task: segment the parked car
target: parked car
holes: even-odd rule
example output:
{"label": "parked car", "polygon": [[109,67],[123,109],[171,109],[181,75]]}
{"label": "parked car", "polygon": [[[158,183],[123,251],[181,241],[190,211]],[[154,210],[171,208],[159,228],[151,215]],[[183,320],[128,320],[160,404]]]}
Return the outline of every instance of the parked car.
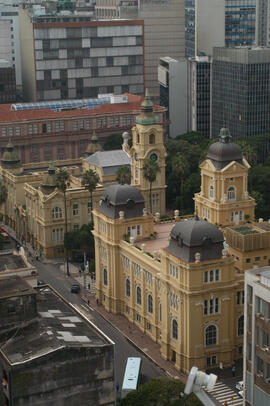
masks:
{"label": "parked car", "polygon": [[236,388],[238,391],[243,391],[243,380],[238,382],[237,381]]}
{"label": "parked car", "polygon": [[41,286],[47,284],[42,280],[37,280],[37,286]]}
{"label": "parked car", "polygon": [[80,286],[76,284],[73,284],[71,287],[71,293],[79,293],[80,291]]}
{"label": "parked car", "polygon": [[238,395],[243,398],[243,390],[242,390],[238,392]]}

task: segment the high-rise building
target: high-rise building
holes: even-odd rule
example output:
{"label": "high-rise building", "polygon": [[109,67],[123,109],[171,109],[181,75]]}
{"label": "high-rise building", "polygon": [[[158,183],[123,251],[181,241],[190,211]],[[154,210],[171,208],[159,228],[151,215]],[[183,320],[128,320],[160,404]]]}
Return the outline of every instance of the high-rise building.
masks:
{"label": "high-rise building", "polygon": [[256,8],[260,2],[264,2],[266,0],[225,0],[225,11],[226,15],[225,20],[225,38],[226,46],[231,47],[239,45],[251,45],[255,44],[256,20]]}
{"label": "high-rise building", "polygon": [[22,58],[23,93],[25,101],[34,101],[68,99],[95,97],[99,94],[110,93],[119,94],[127,92],[143,95],[144,91],[144,44],[143,21],[139,20],[111,21],[89,21],[89,17],[73,14],[65,16],[61,14],[52,16],[35,14],[36,9],[25,6],[19,9]]}
{"label": "high-rise building", "polygon": [[270,48],[255,48],[247,47],[227,48],[215,48],[213,56],[212,102],[212,137],[217,137],[219,130],[224,124],[229,128],[233,138],[254,136],[268,134],[270,130]]}
{"label": "high-rise building", "polygon": [[0,59],[0,104],[5,103],[14,102],[16,99],[16,86],[15,69],[9,61]]}
{"label": "high-rise building", "polygon": [[246,405],[253,406],[268,406],[270,403],[270,338],[270,297],[269,293],[270,283],[270,267],[267,266],[250,270],[245,272],[245,303],[244,318],[245,322],[244,339],[244,400]]}
{"label": "high-rise building", "polygon": [[154,102],[159,103],[159,87],[157,70],[160,56],[170,56],[171,58],[178,59],[184,57],[185,27],[185,21],[184,0],[139,0],[126,1],[120,0],[110,0],[109,5],[107,0],[97,0],[95,7],[97,19],[135,19],[144,20],[145,56],[145,83]]}
{"label": "high-rise building", "polygon": [[198,55],[212,55],[213,46],[224,46],[225,36],[225,5],[224,0],[185,0],[185,57],[194,57]]}

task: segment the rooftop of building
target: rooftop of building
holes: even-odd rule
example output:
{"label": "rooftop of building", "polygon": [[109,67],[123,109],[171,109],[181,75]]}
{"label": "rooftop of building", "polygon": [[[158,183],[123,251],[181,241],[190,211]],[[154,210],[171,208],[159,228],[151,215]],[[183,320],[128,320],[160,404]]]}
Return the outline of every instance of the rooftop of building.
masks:
{"label": "rooftop of building", "polygon": [[20,277],[16,275],[14,275],[7,278],[0,279],[0,300],[11,297],[15,297],[25,295],[35,294],[38,292],[32,288],[30,286],[25,280]]}
{"label": "rooftop of building", "polygon": [[253,251],[257,249],[266,249],[270,248],[270,224],[268,221],[264,221],[260,218],[259,222],[252,222],[241,225],[236,226],[226,227],[225,231],[226,237],[226,241],[230,247],[244,251]]}
{"label": "rooftop of building", "polygon": [[27,268],[27,265],[21,255],[16,255],[14,254],[10,251],[6,252],[1,252],[0,255],[0,272],[8,270],[16,270],[20,269]]}
{"label": "rooftop of building", "polygon": [[134,242],[136,243],[134,244],[140,248],[141,248],[143,243],[144,245],[145,243],[145,252],[149,252],[153,256],[154,252],[167,247],[169,243],[170,237],[171,232],[176,223],[174,222],[176,221],[165,221],[167,222],[156,223],[154,226],[154,233],[152,237],[153,238],[149,238]]}
{"label": "rooftop of building", "polygon": [[[13,104],[0,104],[0,123],[3,122],[11,124],[17,122],[30,120],[28,121],[32,122],[35,120],[56,119],[54,120],[86,117],[93,117],[102,115],[121,114],[130,113],[139,114],[141,110],[141,104],[143,100],[143,97],[131,94],[125,94],[128,98],[127,102],[123,103],[104,104],[88,109],[81,108],[68,110],[54,111],[50,108],[40,108],[40,103],[31,103],[32,107],[26,110],[12,110]],[[162,112],[167,111],[165,107],[154,105],[154,112]],[[52,100],[51,104],[53,107],[54,103]]]}
{"label": "rooftop of building", "polygon": [[112,151],[100,151],[96,152],[85,159],[85,161],[95,166],[103,168],[104,174],[107,175],[111,175],[115,174],[120,166],[125,165],[130,166],[130,156],[126,151],[122,150],[114,150]]}
{"label": "rooftop of building", "polygon": [[[7,343],[8,337],[6,333],[0,334],[1,350],[11,364],[22,363],[26,362],[65,347],[90,347],[103,346],[107,344],[111,344],[111,341],[105,336],[89,321],[83,317],[70,305],[66,302],[49,286],[45,286],[38,289],[36,300],[38,316],[34,319],[18,330],[18,326],[16,326],[16,337]],[[8,332],[11,337],[14,335],[14,330]],[[0,279],[0,287],[2,281]]]}

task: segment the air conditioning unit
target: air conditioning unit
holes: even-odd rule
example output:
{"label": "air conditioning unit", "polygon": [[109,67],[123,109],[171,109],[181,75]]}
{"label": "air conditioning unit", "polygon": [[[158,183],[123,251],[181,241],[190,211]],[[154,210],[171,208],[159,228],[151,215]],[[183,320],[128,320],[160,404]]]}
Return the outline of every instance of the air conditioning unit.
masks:
{"label": "air conditioning unit", "polygon": [[267,383],[270,383],[270,377],[269,377],[265,379],[266,384]]}
{"label": "air conditioning unit", "polygon": [[269,347],[264,347],[264,349],[263,347],[264,351],[269,352]]}

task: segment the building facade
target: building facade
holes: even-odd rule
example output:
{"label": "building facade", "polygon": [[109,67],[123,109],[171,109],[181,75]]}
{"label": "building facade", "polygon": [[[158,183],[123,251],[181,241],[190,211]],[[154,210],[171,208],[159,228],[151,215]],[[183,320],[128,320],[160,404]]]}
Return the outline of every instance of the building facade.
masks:
{"label": "building facade", "polygon": [[194,200],[195,202],[195,211],[200,217],[220,226],[226,226],[245,223],[247,219],[254,220],[254,213],[255,203],[254,199],[249,196],[247,188],[248,170],[250,166],[243,156],[239,146],[232,143],[230,134],[228,128],[222,128],[220,132],[220,140],[210,146],[205,161],[200,165],[201,171],[201,191],[195,194]]}
{"label": "building facade", "polygon": [[220,46],[224,46],[225,42],[225,0],[185,0],[185,57],[194,57],[203,55],[207,55],[211,56],[213,51],[213,47]]}
{"label": "building facade", "polygon": [[97,0],[95,5],[96,19],[129,19],[144,20],[145,58],[145,84],[148,89],[155,103],[159,103],[159,89],[157,69],[160,57],[168,55],[172,58],[178,59],[184,57],[185,18],[184,11],[184,0],[166,0],[162,1],[156,0],[125,1],[113,0],[109,2],[105,0]]}
{"label": "building facade", "polygon": [[144,95],[144,24],[142,20],[110,21],[86,21],[87,17],[74,22],[73,16],[61,17],[59,21],[42,16],[33,14],[31,8],[26,6],[20,8],[19,13],[21,31],[22,73],[24,101],[33,101],[70,99],[96,97],[100,94],[109,93],[121,94],[127,92]]}
{"label": "building facade", "polygon": [[225,22],[225,39],[227,47],[232,47],[242,45],[254,45],[256,36],[256,18],[258,18],[256,14],[259,8],[259,3],[266,3],[265,0],[256,1],[258,0],[225,0],[225,11],[226,15]]}
{"label": "building facade", "polygon": [[268,112],[270,108],[270,82],[269,78],[270,64],[270,49],[261,47],[254,48],[248,47],[241,47],[237,48],[215,48],[213,58],[212,101],[211,111],[212,115],[212,121],[211,125],[213,139],[218,134],[219,130],[225,122],[230,129],[233,139],[240,137],[246,138],[250,136],[264,135],[269,133],[270,129],[270,118]]}
{"label": "building facade", "polygon": [[11,103],[15,101],[16,99],[16,85],[15,70],[9,62],[5,60],[0,60],[0,103]]}
{"label": "building facade", "polygon": [[249,270],[245,272],[245,323],[244,346],[244,396],[245,404],[255,406],[267,406],[270,401],[270,390],[269,386],[270,380],[270,362],[269,347],[270,325],[269,321],[270,315],[270,300],[269,296],[270,278],[270,270],[269,266]]}
{"label": "building facade", "polygon": [[135,324],[161,346],[160,350],[163,357],[173,361],[177,369],[187,373],[195,363],[202,370],[220,365],[229,366],[242,355],[243,317],[243,304],[237,302],[238,292],[243,291],[243,277],[234,273],[234,260],[223,248],[223,233],[208,222],[197,218],[179,222],[179,216],[176,211],[176,222],[168,223],[153,222],[153,218],[145,208],[145,202],[139,190],[127,185],[115,185],[107,188],[104,193],[100,207],[94,210],[94,229],[96,262],[96,295],[100,303],[110,312],[125,315],[128,321]]}
{"label": "building facade", "polygon": [[[8,138],[11,139],[23,164],[37,163],[43,161],[75,159],[84,155],[94,131],[99,141],[102,145],[109,135],[129,131],[135,123],[136,116],[140,113],[142,97],[129,94],[117,97],[113,96],[84,100],[79,107],[76,100],[67,105],[65,101],[59,102],[56,107],[55,103],[47,104],[40,103],[11,105],[10,104],[0,105],[0,153],[4,153]],[[155,105],[154,109],[166,131],[166,108]],[[90,105],[85,107],[86,101]]]}

